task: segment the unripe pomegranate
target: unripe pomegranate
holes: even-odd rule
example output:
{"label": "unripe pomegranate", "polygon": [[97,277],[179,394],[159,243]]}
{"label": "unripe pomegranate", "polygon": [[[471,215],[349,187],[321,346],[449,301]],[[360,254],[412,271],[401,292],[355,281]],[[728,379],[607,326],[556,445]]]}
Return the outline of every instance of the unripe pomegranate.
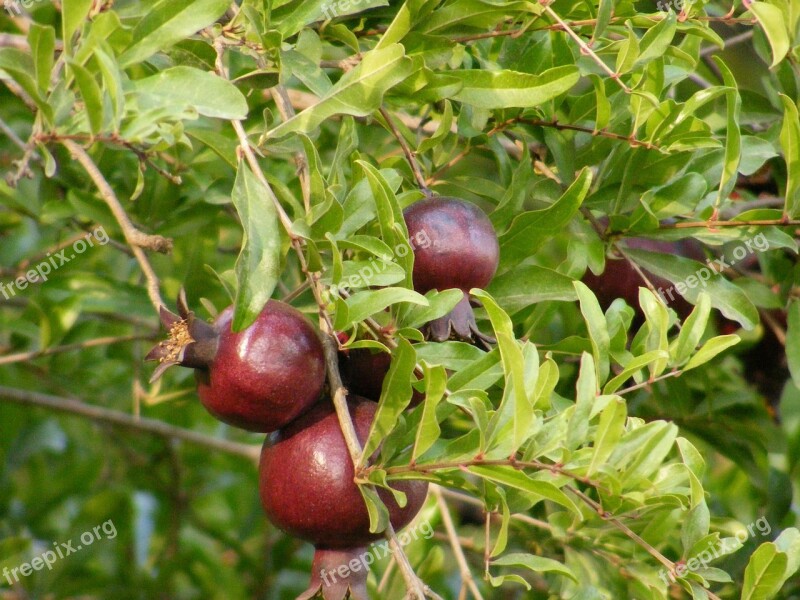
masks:
{"label": "unripe pomegranate", "polygon": [[431,290],[460,289],[464,294],[458,305],[448,314],[428,324],[428,336],[436,341],[443,341],[453,337],[466,341],[478,340],[485,343],[493,340],[480,332],[476,325],[468,294],[470,288],[483,288],[487,286],[495,274],[499,259],[499,246],[496,234],[490,221],[477,206],[457,198],[435,197],[416,202],[404,210],[404,216],[410,239],[415,242],[414,255],[413,281],[415,290],[423,294]]}
{"label": "unripe pomegranate", "polygon": [[[327,577],[340,565],[346,565],[364,552],[366,545],[383,536],[369,532],[370,520],[366,505],[354,480],[354,468],[334,408],[330,402],[320,402],[313,409],[267,439],[263,447],[259,466],[261,502],[270,521],[285,532],[314,544],[316,549],[309,591],[301,597],[310,598],[322,588],[326,598],[343,599],[349,590],[353,598],[366,598],[366,569],[354,570],[347,578]],[[411,521],[423,505],[427,491],[427,482],[406,480],[392,483],[393,487],[406,494],[407,502],[402,509],[387,490],[379,490],[379,495],[388,508],[392,525],[399,530]],[[356,396],[349,396],[348,406],[359,440],[365,443],[377,408],[377,404]]]}
{"label": "unripe pomegranate", "polygon": [[211,325],[197,319],[187,306],[183,291],[178,300],[180,317],[161,307],[161,321],[170,332],[169,339],[159,344],[148,354],[147,359],[161,361],[150,381],[156,380],[170,366],[178,364],[196,369],[196,378],[201,402],[208,411],[223,422],[251,431],[266,432],[274,431],[290,422],[312,406],[319,399],[325,380],[325,364],[321,342],[313,326],[299,311],[281,301],[269,300],[254,323],[242,332],[231,332],[233,308],[228,306]]}

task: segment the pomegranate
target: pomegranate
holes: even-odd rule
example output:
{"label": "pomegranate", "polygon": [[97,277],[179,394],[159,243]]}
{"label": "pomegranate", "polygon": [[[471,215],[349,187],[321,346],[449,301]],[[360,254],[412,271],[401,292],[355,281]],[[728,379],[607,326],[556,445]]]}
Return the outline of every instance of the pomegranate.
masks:
{"label": "pomegranate", "polygon": [[325,382],[325,365],[322,344],[313,326],[299,311],[282,302],[271,300],[264,307],[255,322],[242,332],[231,332],[233,308],[229,307],[220,313],[212,325],[197,319],[189,309],[182,291],[178,300],[179,316],[162,307],[161,319],[171,336],[154,348],[145,359],[161,361],[150,381],[157,379],[169,366],[180,365],[196,369],[196,377],[200,399],[205,408],[221,421],[250,431],[271,432],[285,425],[310,408],[319,398]]}
{"label": "pomegranate", "polygon": [[[381,395],[383,383],[391,364],[391,355],[385,352],[374,352],[366,348],[357,348],[346,352],[340,352],[339,363],[343,380],[349,391],[354,394],[371,400],[378,401]],[[414,389],[408,408],[414,408],[424,400],[425,394]]]}
{"label": "pomegranate", "polygon": [[415,290],[423,294],[431,290],[460,289],[464,296],[450,313],[428,324],[427,331],[430,338],[436,341],[443,341],[452,338],[468,341],[479,341],[485,345],[493,340],[481,333],[476,324],[468,293],[471,288],[483,288],[487,286],[495,274],[499,259],[499,246],[496,234],[489,219],[477,206],[457,198],[443,197],[433,197],[415,203],[405,209],[404,216],[411,240],[426,240],[427,244],[415,243],[414,254],[413,282]]}
{"label": "pomegranate", "polygon": [[[320,402],[310,411],[267,439],[263,447],[259,466],[261,502],[270,521],[285,532],[315,545],[315,553],[309,590],[299,598],[312,598],[322,589],[324,599],[341,600],[349,592],[353,598],[366,600],[367,569],[350,569],[347,578],[337,574],[338,567],[358,560],[367,545],[382,535],[369,532],[370,520],[366,505],[354,480],[354,468],[334,408],[330,402]],[[392,483],[394,487],[406,494],[407,502],[402,509],[387,490],[379,490],[379,495],[388,508],[392,525],[398,530],[408,524],[421,508],[427,493],[427,482],[406,480]],[[365,442],[377,408],[377,403],[352,395],[348,399],[348,406],[359,440]]]}

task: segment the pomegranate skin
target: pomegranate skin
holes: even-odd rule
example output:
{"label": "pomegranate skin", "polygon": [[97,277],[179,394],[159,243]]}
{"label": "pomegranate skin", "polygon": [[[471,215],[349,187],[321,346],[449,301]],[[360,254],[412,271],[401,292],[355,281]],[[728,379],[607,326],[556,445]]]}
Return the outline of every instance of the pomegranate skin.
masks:
{"label": "pomegranate skin", "polygon": [[250,431],[263,432],[275,431],[293,420],[308,409],[319,399],[325,380],[325,363],[321,342],[311,323],[297,310],[282,302],[270,300],[252,325],[242,332],[234,333],[230,329],[234,308],[228,307],[217,318],[213,326],[219,335],[215,357],[207,369],[197,371],[198,392],[203,405],[213,415],[224,422]]}
{"label": "pomegranate skin", "polygon": [[[369,532],[370,521],[365,503],[354,481],[354,469],[332,403],[325,401],[317,404],[313,409],[267,439],[263,447],[259,466],[261,499],[265,512],[272,523],[290,535],[311,542],[319,549],[348,549],[363,546],[383,536]],[[425,500],[428,484],[422,481],[399,481],[391,484],[407,495],[407,505],[401,509],[387,490],[379,490],[379,495],[388,508],[391,522],[396,529],[402,528],[414,518]],[[378,404],[356,396],[349,396],[348,405],[359,440],[365,443]]]}
{"label": "pomegranate skin", "polygon": [[[384,352],[374,352],[365,348],[358,348],[349,351],[346,357],[340,352],[339,363],[341,372],[348,390],[354,394],[370,400],[378,401],[381,395],[383,383],[391,365],[391,355]],[[414,389],[408,408],[414,408],[424,401],[425,394]]]}
{"label": "pomegranate skin", "polygon": [[[582,280],[596,295],[603,309],[607,309],[615,299],[622,298],[634,309],[639,320],[643,318],[639,304],[639,287],[646,287],[646,283],[625,258],[619,259],[607,259],[604,272],[599,276],[587,271]],[[703,250],[698,243],[692,240],[683,240],[675,242],[638,238],[625,239],[625,245],[630,248],[666,254],[676,255],[703,261]],[[643,270],[657,291],[661,290],[665,301],[683,320],[692,312],[693,306],[680,295],[670,281]]]}
{"label": "pomegranate skin", "polygon": [[416,202],[405,209],[404,216],[410,239],[414,244],[415,261],[413,271],[413,281],[415,290],[423,294],[433,289],[440,290],[457,288],[467,292],[470,288],[485,288],[494,276],[499,260],[499,246],[496,233],[489,219],[477,206],[456,198],[436,197]]}

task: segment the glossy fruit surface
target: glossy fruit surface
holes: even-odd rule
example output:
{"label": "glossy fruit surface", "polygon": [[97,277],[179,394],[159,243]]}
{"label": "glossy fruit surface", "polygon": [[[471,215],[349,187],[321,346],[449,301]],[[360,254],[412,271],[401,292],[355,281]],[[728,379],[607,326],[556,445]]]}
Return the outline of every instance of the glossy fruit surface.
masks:
{"label": "glossy fruit surface", "polygon": [[209,369],[197,372],[198,390],[201,401],[209,412],[224,422],[249,430],[266,432],[276,430],[290,422],[311,407],[319,399],[325,380],[324,356],[320,340],[310,323],[301,313],[287,304],[270,300],[256,321],[244,331],[237,333],[230,331],[233,309],[229,307],[221,313],[215,322],[215,328],[220,334],[216,355]]}
{"label": "glossy fruit surface", "polygon": [[456,198],[436,197],[416,202],[404,210],[404,217],[414,249],[415,258],[413,278],[415,290],[423,294],[432,289],[440,290],[456,288],[466,291],[472,288],[482,288],[488,285],[495,273],[499,259],[499,246],[496,234],[487,216],[475,205]]}
{"label": "glossy fruit surface", "polygon": [[227,308],[210,324],[197,320],[182,297],[178,301],[180,316],[162,309],[162,322],[170,331],[170,338],[157,346],[148,354],[148,359],[161,361],[152,379],[158,378],[169,366],[180,365],[194,368],[201,402],[208,411],[223,422],[251,431],[266,432],[274,431],[290,422],[312,406],[319,398],[325,382],[325,365],[322,344],[314,328],[301,312],[282,302],[271,300],[264,307],[254,323],[244,330],[236,333],[231,330],[233,307]]}
{"label": "glossy fruit surface", "polygon": [[[357,548],[383,536],[369,532],[370,520],[365,503],[354,481],[354,470],[334,408],[329,401],[323,401],[285,428],[272,435],[263,446],[259,468],[262,505],[270,521],[288,534],[313,543],[317,548],[332,549]],[[420,481],[399,481],[390,484],[407,495],[407,505],[403,508],[399,507],[389,492],[380,489],[379,494],[389,510],[391,523],[398,530],[410,522],[424,503],[428,483]],[[348,404],[358,438],[364,444],[377,408],[376,403],[351,395]]]}
{"label": "glossy fruit surface", "polygon": [[477,340],[486,346],[494,340],[480,332],[476,324],[468,293],[471,288],[485,288],[493,278],[499,262],[499,245],[497,236],[489,219],[476,205],[456,198],[434,197],[414,203],[405,209],[404,217],[414,251],[413,281],[415,290],[423,294],[431,290],[461,289],[464,294],[457,306],[450,313],[431,322],[426,329],[426,335],[435,341],[444,341],[452,338],[467,341]]}

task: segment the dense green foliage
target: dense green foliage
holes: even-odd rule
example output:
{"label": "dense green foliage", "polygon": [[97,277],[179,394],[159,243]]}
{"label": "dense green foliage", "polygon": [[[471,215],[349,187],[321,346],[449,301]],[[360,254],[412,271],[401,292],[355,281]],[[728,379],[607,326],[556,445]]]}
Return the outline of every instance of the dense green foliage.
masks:
{"label": "dense green foliage", "polygon": [[[672,598],[800,599],[800,331],[796,230],[800,223],[800,1],[773,0],[731,6],[716,3],[600,1],[385,0],[195,1],[10,0],[0,18],[0,163],[8,176],[0,188],[0,568],[13,569],[88,533],[81,549],[17,579],[0,576],[0,598],[293,598],[306,587],[312,551],[266,523],[259,504],[254,463],[262,438],[217,423],[198,403],[190,371],[174,368],[153,385],[143,358],[160,332],[155,308],[165,299],[170,310],[181,286],[201,319],[235,303],[235,328],[247,327],[269,297],[285,298],[349,345],[391,350],[392,364],[363,458],[379,448],[379,458],[358,477],[377,529],[386,525],[375,489],[401,477],[426,478],[462,495],[433,493],[414,526],[432,525],[437,535],[417,537],[403,548],[419,577],[442,597],[666,600]],[[462,197],[483,207],[500,237],[500,270],[486,290],[474,290],[480,327],[498,340],[489,352],[462,342],[426,343],[419,329],[455,306],[459,291],[416,293],[411,286],[412,254],[401,209],[422,197],[421,184],[438,194]],[[624,260],[666,280],[695,307],[683,320],[640,280],[638,312],[619,299],[605,310],[581,279],[587,270],[599,273],[622,253]],[[403,598],[406,586],[396,565],[384,556],[373,566],[369,584],[376,598]],[[688,257],[625,246],[630,237],[701,242],[702,256]],[[413,385],[426,394],[423,404],[407,412]],[[442,506],[449,506],[458,535],[449,530]]]}

